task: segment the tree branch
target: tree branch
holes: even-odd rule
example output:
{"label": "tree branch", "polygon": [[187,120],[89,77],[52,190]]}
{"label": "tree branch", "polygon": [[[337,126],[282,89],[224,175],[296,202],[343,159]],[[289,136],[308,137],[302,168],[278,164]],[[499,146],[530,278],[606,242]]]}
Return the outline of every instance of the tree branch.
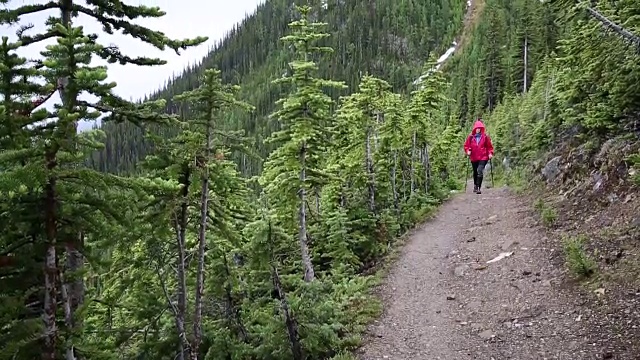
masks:
{"label": "tree branch", "polygon": [[601,22],[603,26],[607,29],[612,30],[622,37],[625,40],[631,43],[636,47],[636,51],[640,52],[640,37],[623,28],[622,26],[610,20],[606,17],[597,11],[592,8],[587,6],[586,9],[589,14],[596,19]]}

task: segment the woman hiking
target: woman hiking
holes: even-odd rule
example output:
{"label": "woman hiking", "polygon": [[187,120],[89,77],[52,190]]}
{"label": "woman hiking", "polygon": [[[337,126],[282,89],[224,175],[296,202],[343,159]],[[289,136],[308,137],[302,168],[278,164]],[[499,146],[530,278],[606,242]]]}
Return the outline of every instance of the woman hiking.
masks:
{"label": "woman hiking", "polygon": [[474,125],[471,133],[466,140],[464,144],[464,150],[467,156],[469,156],[472,165],[474,184],[474,193],[481,194],[481,188],[485,166],[489,160],[493,157],[494,149],[489,135],[485,133],[485,126],[479,117]]}

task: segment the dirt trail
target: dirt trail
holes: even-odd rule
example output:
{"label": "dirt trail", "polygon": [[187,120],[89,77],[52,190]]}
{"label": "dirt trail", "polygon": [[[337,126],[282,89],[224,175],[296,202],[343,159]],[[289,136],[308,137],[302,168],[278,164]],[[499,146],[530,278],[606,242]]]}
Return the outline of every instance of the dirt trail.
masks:
{"label": "dirt trail", "polygon": [[[604,344],[590,343],[580,320],[590,314],[580,312],[580,299],[561,287],[562,268],[552,265],[550,259],[555,250],[544,246],[548,242],[529,214],[529,208],[504,188],[486,189],[481,196],[471,193],[471,185],[466,194],[460,194],[442,206],[437,216],[424,224],[410,238],[380,291],[385,304],[385,311],[381,319],[370,326],[368,339],[358,353],[358,357],[363,360],[386,359],[464,360],[469,359],[542,359],[597,359]],[[512,255],[492,263],[486,263],[500,254],[512,252]]]}

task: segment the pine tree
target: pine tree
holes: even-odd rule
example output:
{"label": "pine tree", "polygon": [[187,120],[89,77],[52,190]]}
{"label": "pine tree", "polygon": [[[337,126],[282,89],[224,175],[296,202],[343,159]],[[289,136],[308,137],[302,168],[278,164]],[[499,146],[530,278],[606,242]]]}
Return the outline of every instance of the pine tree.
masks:
{"label": "pine tree", "polygon": [[[429,148],[435,141],[438,135],[445,129],[439,122],[440,112],[447,104],[449,98],[445,95],[448,85],[441,70],[434,70],[419,86],[419,87],[411,92],[411,96],[407,111],[408,115],[409,127],[412,132],[411,167],[411,193],[417,192],[417,179],[421,177],[417,172],[417,166],[420,164],[424,175],[423,183],[424,195],[428,194],[430,186],[430,173],[431,163],[429,160]],[[424,67],[428,69],[433,69],[435,64],[435,60],[432,56]]]}
{"label": "pine tree", "polygon": [[[327,212],[321,232],[328,235],[326,240],[319,244],[315,250],[317,257],[323,259],[321,263],[324,268],[331,268],[336,274],[338,269],[346,273],[355,269],[376,255],[380,247],[376,245],[375,229],[378,211],[377,206],[378,198],[376,186],[377,180],[376,154],[379,146],[379,128],[382,124],[386,110],[383,100],[390,90],[390,85],[385,81],[369,76],[365,76],[358,92],[342,98],[336,114],[336,121],[330,129],[332,133],[331,146],[328,151],[326,172],[331,175],[331,180],[323,197]],[[349,211],[358,211],[357,219],[349,216]],[[360,254],[363,258],[359,258],[355,254]]]}
{"label": "pine tree", "polygon": [[41,322],[39,305],[43,290],[44,277],[41,270],[44,264],[44,257],[32,255],[42,253],[42,243],[37,240],[41,226],[41,217],[39,213],[39,179],[32,177],[37,167],[27,163],[28,158],[34,155],[29,142],[38,131],[34,124],[46,118],[48,114],[46,110],[32,111],[49,97],[41,97],[34,101],[30,99],[48,91],[51,95],[51,88],[39,85],[34,81],[40,73],[36,67],[28,63],[26,59],[17,55],[15,51],[22,47],[20,43],[11,43],[4,36],[0,48],[0,92],[2,99],[0,107],[0,199],[0,275],[0,320],[4,325],[0,331],[0,340],[4,345],[0,358],[11,358],[17,353],[22,358],[36,358],[40,355],[37,347],[29,346],[40,337]]}
{"label": "pine tree", "polygon": [[[191,105],[191,109],[199,118],[189,121],[190,127],[199,127],[204,128],[198,132],[191,130],[189,135],[199,144],[201,150],[195,158],[195,171],[199,171],[201,184],[200,195],[200,215],[198,237],[198,266],[196,274],[195,310],[193,320],[193,339],[190,350],[193,360],[197,360],[202,339],[202,309],[204,286],[205,250],[207,243],[207,226],[210,220],[210,168],[216,169],[215,161],[223,160],[224,156],[223,147],[215,155],[216,147],[222,145],[221,140],[238,137],[234,134],[226,133],[220,129],[216,119],[222,116],[224,111],[233,106],[240,106],[246,109],[251,109],[251,106],[236,99],[234,92],[239,88],[226,86],[222,84],[219,70],[212,69],[205,71],[202,81],[202,86],[193,91],[186,92],[175,98],[176,101],[185,101]],[[221,174],[214,174],[215,181],[222,181]],[[218,144],[214,144],[214,135],[216,135]],[[223,221],[218,225],[226,225]],[[200,139],[203,134],[204,139]],[[213,159],[214,164],[210,164]]]}
{"label": "pine tree", "polygon": [[[167,46],[177,50],[201,43],[205,38],[180,41],[170,40],[163,34],[132,23],[127,20],[142,17],[159,17],[164,14],[157,8],[142,6],[130,6],[123,4],[92,3],[86,6],[67,0],[57,3],[20,6],[0,11],[0,25],[19,22],[23,15],[58,9],[61,15],[49,19],[46,33],[29,36],[24,33],[28,26],[18,30],[18,38],[24,47],[51,38],[57,38],[57,43],[49,46],[43,54],[43,77],[50,88],[58,88],[62,102],[48,117],[54,121],[41,127],[41,131],[30,139],[30,153],[22,159],[32,170],[34,178],[39,180],[42,193],[41,215],[44,228],[37,238],[46,244],[43,312],[44,325],[41,358],[54,360],[63,349],[68,360],[80,356],[76,346],[81,343],[82,316],[78,312],[84,301],[83,264],[85,260],[81,254],[85,251],[85,238],[91,238],[100,227],[91,227],[92,222],[100,218],[99,213],[105,214],[107,221],[125,222],[122,216],[122,197],[134,184],[114,177],[102,175],[80,166],[90,154],[101,146],[96,137],[96,132],[77,135],[77,122],[81,119],[88,120],[97,119],[103,112],[112,111],[111,118],[135,121],[152,120],[158,116],[143,112],[141,108],[119,98],[112,93],[114,83],[104,83],[107,68],[90,66],[92,58],[98,56],[111,62],[129,63],[139,65],[156,65],[165,63],[161,59],[133,58],[121,53],[115,45],[106,47],[97,43],[97,36],[84,34],[83,29],[72,25],[72,19],[80,13],[96,19],[109,34],[118,29],[163,50]],[[65,342],[60,341],[63,334],[58,327],[58,302],[63,304]],[[78,99],[81,92],[87,92],[100,98],[98,103],[89,103]],[[67,259],[63,268],[59,267],[59,259]],[[63,244],[65,252],[57,252]]]}
{"label": "pine tree", "polygon": [[[320,165],[326,146],[327,128],[330,117],[329,111],[333,102],[331,98],[323,92],[323,87],[336,88],[345,88],[343,83],[322,79],[314,76],[318,68],[313,60],[316,54],[331,52],[330,48],[316,45],[318,41],[330,35],[319,30],[325,23],[314,23],[309,20],[311,10],[309,6],[296,7],[302,18],[291,23],[292,34],[281,38],[286,43],[291,44],[295,53],[295,59],[290,62],[291,74],[273,82],[277,84],[288,84],[293,86],[292,93],[287,97],[276,102],[282,107],[271,115],[281,123],[282,130],[275,133],[266,141],[279,144],[265,163],[260,183],[265,189],[268,198],[274,206],[283,209],[282,214],[286,218],[291,215],[292,208],[298,207],[298,239],[300,247],[305,281],[310,282],[315,276],[308,243],[308,230],[307,207],[308,195],[312,189],[317,189],[323,185],[326,177]],[[285,228],[292,228],[295,224],[287,224]]]}

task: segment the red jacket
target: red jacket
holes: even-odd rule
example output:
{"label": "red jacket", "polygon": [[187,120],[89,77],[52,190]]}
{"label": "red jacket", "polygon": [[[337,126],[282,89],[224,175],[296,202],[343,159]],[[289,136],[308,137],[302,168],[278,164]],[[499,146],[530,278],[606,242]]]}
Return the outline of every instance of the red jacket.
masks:
{"label": "red jacket", "polygon": [[[491,140],[488,134],[485,133],[485,127],[481,120],[475,122],[471,135],[470,134],[467,138],[464,144],[464,149],[465,153],[471,151],[470,157],[470,161],[474,162],[484,160],[489,160],[489,155],[493,156],[494,150]],[[475,135],[475,131],[479,128],[480,130],[480,138],[478,142],[476,142]]]}

